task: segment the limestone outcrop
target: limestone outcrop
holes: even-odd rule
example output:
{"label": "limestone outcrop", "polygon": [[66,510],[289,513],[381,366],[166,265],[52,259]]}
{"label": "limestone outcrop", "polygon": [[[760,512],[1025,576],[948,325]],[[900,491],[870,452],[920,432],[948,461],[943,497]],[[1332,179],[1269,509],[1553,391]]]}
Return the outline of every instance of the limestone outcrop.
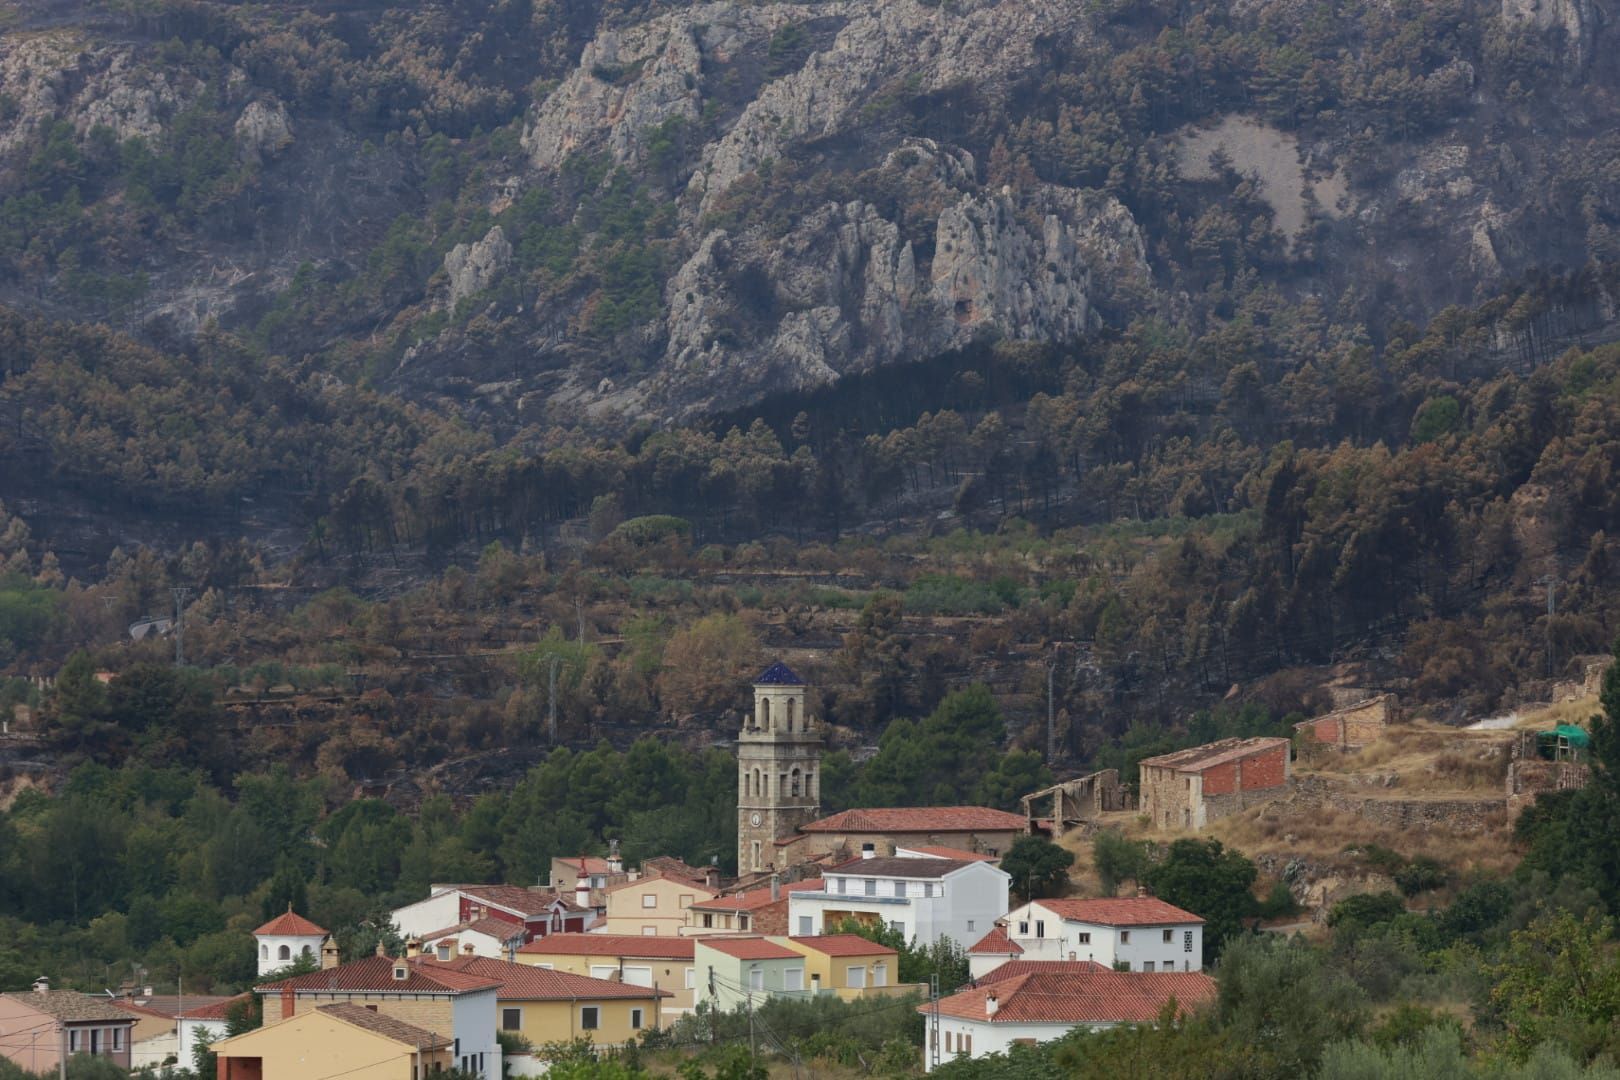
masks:
{"label": "limestone outcrop", "polygon": [[463,299],[487,288],[494,283],[511,262],[512,248],[501,226],[496,225],[483,238],[475,242],[458,244],[444,256],[444,269],[449,280],[448,306],[453,308]]}

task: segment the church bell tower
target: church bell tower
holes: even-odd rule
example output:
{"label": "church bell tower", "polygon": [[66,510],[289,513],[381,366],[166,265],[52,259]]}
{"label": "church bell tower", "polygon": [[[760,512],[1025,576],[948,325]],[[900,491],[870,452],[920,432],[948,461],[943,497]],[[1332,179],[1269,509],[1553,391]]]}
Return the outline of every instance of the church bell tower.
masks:
{"label": "church bell tower", "polygon": [[775,841],[795,836],[800,826],[820,817],[818,768],[823,739],[818,725],[805,711],[806,685],[790,668],[778,660],[754,681],[755,710],[745,721],[738,741],[738,874],[778,868],[780,857]]}

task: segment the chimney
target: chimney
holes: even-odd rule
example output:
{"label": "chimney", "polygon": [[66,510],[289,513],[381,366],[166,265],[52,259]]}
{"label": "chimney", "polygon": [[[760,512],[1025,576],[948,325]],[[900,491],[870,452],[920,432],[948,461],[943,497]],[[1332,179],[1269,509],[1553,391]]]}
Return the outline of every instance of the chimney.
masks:
{"label": "chimney", "polygon": [[622,872],[623,868],[623,863],[619,849],[619,841],[611,838],[609,854],[607,859],[609,872],[614,874]]}
{"label": "chimney", "polygon": [[383,940],[379,938],[374,949],[374,955],[380,957],[384,957],[388,955],[387,949]]}
{"label": "chimney", "polygon": [[862,859],[870,859],[875,857],[875,844],[871,842],[862,843],[861,855]]}
{"label": "chimney", "polygon": [[32,983],[32,988],[34,992],[44,994],[49,992],[49,980],[47,976],[42,975]]}
{"label": "chimney", "polygon": [[985,1011],[987,1019],[992,1018],[997,1014],[999,1007],[996,991],[992,991],[987,994],[985,1001]]}
{"label": "chimney", "polygon": [[321,969],[326,970],[338,967],[340,963],[339,951],[334,941],[329,937],[323,943],[321,950]]}
{"label": "chimney", "polygon": [[463,943],[461,947],[462,955],[467,956],[473,956],[475,952],[475,946],[471,943]]}
{"label": "chimney", "polygon": [[591,907],[589,878],[582,875],[576,884],[575,893],[575,903],[579,906],[585,908]]}
{"label": "chimney", "polygon": [[779,900],[781,896],[781,882],[779,873],[772,873],[770,881],[770,890],[771,901],[775,902]]}
{"label": "chimney", "polygon": [[1146,887],[1139,884],[1136,891],[1136,896],[1139,898],[1145,898],[1150,895]]}
{"label": "chimney", "polygon": [[280,995],[281,1005],[281,1016],[283,1020],[292,1018],[295,1012],[295,991],[290,985],[283,985]]}
{"label": "chimney", "polygon": [[421,944],[418,938],[413,935],[406,939],[405,946],[405,954],[407,959],[415,958],[420,955],[421,949]]}
{"label": "chimney", "polygon": [[154,993],[154,988],[151,986],[145,986],[143,989],[145,998],[151,998]]}

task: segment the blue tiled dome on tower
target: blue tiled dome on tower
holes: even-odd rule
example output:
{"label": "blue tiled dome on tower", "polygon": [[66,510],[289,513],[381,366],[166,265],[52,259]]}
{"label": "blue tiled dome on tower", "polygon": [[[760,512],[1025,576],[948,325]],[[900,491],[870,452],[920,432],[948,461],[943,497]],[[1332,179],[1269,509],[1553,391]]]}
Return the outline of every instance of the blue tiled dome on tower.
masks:
{"label": "blue tiled dome on tower", "polygon": [[756,679],[754,685],[759,686],[769,685],[782,686],[801,686],[805,685],[804,681],[791,669],[781,661],[776,661],[761,673]]}

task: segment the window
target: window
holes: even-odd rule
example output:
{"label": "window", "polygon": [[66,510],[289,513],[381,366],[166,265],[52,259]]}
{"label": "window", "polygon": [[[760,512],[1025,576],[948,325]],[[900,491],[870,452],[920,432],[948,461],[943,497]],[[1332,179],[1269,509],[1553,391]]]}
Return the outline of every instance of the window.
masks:
{"label": "window", "polygon": [[267,945],[261,944],[260,949],[260,959],[269,959],[269,951]]}
{"label": "window", "polygon": [[1165,929],[1162,933],[1162,942],[1168,944],[1173,943],[1174,937],[1174,931],[1170,929]]}
{"label": "window", "polygon": [[1120,944],[1129,944],[1130,940],[1130,931],[1120,931]]}
{"label": "window", "polygon": [[705,928],[713,928],[714,924],[714,917],[712,913],[702,913],[702,926]]}
{"label": "window", "polygon": [[802,968],[789,968],[784,971],[784,989],[791,992],[804,990],[803,979],[804,972]]}
{"label": "window", "polygon": [[847,886],[847,879],[841,877],[836,879],[836,891],[840,893],[844,893],[848,891]]}
{"label": "window", "polygon": [[448,962],[451,958],[451,947],[447,944],[440,943],[437,948],[437,957],[440,962]]}
{"label": "window", "polygon": [[591,888],[598,889],[605,887],[605,876],[599,875],[593,875],[590,879]]}
{"label": "window", "polygon": [[971,1056],[972,1052],[972,1037],[970,1033],[967,1033],[962,1036],[962,1043],[966,1045],[959,1044],[963,1052]]}
{"label": "window", "polygon": [[888,970],[885,962],[879,962],[874,965],[873,972],[873,985],[876,987],[884,987],[888,985]]}
{"label": "window", "polygon": [[738,930],[745,930],[749,929],[749,916],[741,913],[738,917]]}
{"label": "window", "polygon": [[904,937],[905,933],[905,925],[903,921],[899,920],[891,920],[889,926],[892,931]]}
{"label": "window", "polygon": [[657,936],[657,927],[655,926],[644,925],[641,930],[642,936]]}
{"label": "window", "polygon": [[923,888],[923,897],[932,897],[934,894],[934,887],[933,883],[924,883]]}
{"label": "window", "polygon": [[798,769],[794,769],[791,774],[791,797],[799,797],[801,792],[801,777]]}
{"label": "window", "polygon": [[1144,961],[1141,970],[1144,972],[1154,972],[1156,968],[1155,961]]}
{"label": "window", "polygon": [[517,1031],[521,1030],[522,1012],[521,1008],[502,1008],[502,1030]]}
{"label": "window", "polygon": [[1091,936],[1090,932],[1081,932],[1077,934],[1077,944],[1084,945],[1090,944],[1091,940]]}
{"label": "window", "polygon": [[684,987],[687,989],[694,989],[696,984],[695,981],[695,969],[689,967],[684,970]]}
{"label": "window", "polygon": [[111,1032],[111,1049],[114,1051],[121,1051],[123,1047],[123,1028],[113,1028]]}
{"label": "window", "polygon": [[657,899],[655,894],[648,893],[641,896],[641,906],[645,909],[657,908]]}
{"label": "window", "polygon": [[945,1049],[948,1054],[953,1052],[954,1033],[948,1030],[945,1032]]}
{"label": "window", "polygon": [[643,1026],[643,1009],[639,1008],[632,1008],[630,1012],[630,1025],[633,1030],[641,1030]]}
{"label": "window", "polygon": [[1020,921],[1018,924],[1018,936],[1029,936],[1029,923],[1026,921]]}
{"label": "window", "polygon": [[1184,952],[1189,953],[1193,951],[1193,932],[1189,930],[1184,932],[1183,941]]}
{"label": "window", "polygon": [[1044,920],[1038,920],[1035,922],[1036,936],[1038,938],[1044,939]]}
{"label": "window", "polygon": [[283,960],[288,960],[291,958],[291,954],[289,946],[284,944],[278,948],[278,959]]}
{"label": "window", "polygon": [[852,989],[863,989],[866,984],[866,968],[862,965],[852,965],[847,970],[848,986]]}
{"label": "window", "polygon": [[764,970],[756,966],[750,969],[748,976],[748,985],[750,990],[764,990]]}
{"label": "window", "polygon": [[894,896],[904,898],[907,894],[906,882],[899,880],[893,881],[893,890]]}
{"label": "window", "polygon": [[596,1030],[599,1026],[599,1006],[583,1006],[581,1010],[581,1029],[586,1030]]}
{"label": "window", "polygon": [[69,1031],[69,1045],[70,1053],[76,1053],[80,1051],[80,1042],[81,1030],[72,1027]]}
{"label": "window", "polygon": [[798,917],[798,936],[811,936],[813,933],[812,925],[813,921],[811,916],[801,916]]}
{"label": "window", "polygon": [[966,928],[968,932],[973,932],[975,929],[975,920],[969,919],[966,923]]}
{"label": "window", "polygon": [[865,895],[870,896],[876,896],[877,892],[877,879],[865,879]]}

